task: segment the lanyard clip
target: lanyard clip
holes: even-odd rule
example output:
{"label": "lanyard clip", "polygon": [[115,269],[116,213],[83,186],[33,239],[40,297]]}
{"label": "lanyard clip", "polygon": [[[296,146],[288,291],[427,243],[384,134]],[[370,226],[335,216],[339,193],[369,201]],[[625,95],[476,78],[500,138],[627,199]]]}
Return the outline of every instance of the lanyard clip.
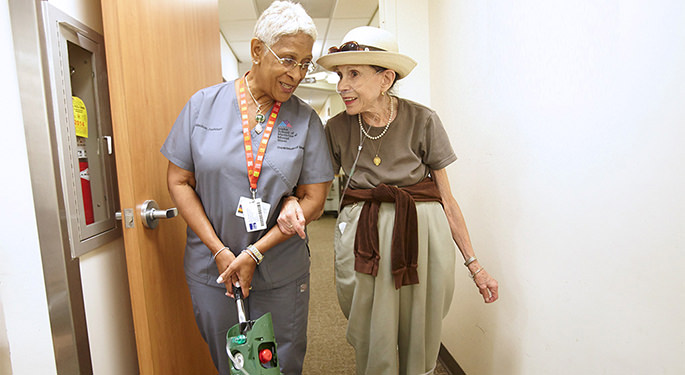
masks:
{"label": "lanyard clip", "polygon": [[255,200],[256,198],[256,189],[254,189],[250,188],[250,190],[252,194],[252,199]]}

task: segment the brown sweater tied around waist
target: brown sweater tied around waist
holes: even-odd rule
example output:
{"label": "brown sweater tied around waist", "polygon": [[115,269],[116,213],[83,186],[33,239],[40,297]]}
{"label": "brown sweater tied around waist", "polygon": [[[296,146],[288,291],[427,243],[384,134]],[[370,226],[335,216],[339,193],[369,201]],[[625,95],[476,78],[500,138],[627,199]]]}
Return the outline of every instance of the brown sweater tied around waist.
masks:
{"label": "brown sweater tied around waist", "polygon": [[354,250],[355,256],[355,271],[371,275],[377,276],[379,264],[378,213],[382,202],[395,202],[395,215],[391,247],[391,267],[396,290],[405,285],[419,284],[417,268],[418,258],[418,226],[415,202],[425,202],[436,201],[442,203],[440,193],[434,181],[429,177],[414,185],[400,188],[383,184],[371,189],[352,189],[347,191],[342,201],[342,206],[361,201],[366,202],[360,214],[355,240]]}

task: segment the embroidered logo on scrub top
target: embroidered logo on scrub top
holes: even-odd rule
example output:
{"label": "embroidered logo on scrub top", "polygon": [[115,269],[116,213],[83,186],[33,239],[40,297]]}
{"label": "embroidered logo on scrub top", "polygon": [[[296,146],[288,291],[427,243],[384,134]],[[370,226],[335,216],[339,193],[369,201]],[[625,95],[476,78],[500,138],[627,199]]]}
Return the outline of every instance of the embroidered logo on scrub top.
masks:
{"label": "embroidered logo on scrub top", "polygon": [[289,122],[284,120],[285,121],[281,121],[277,127],[277,136],[278,142],[289,142],[291,138],[296,137],[297,135],[292,126]]}

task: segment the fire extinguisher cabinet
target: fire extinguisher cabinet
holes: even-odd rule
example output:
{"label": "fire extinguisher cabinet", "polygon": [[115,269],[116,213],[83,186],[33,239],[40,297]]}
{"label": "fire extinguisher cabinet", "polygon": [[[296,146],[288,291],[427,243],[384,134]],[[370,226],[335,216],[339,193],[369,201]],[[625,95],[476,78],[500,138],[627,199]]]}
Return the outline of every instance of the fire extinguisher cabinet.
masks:
{"label": "fire extinguisher cabinet", "polygon": [[49,69],[53,82],[59,82],[52,89],[56,137],[69,235],[73,259],[121,236],[120,223],[115,218],[115,213],[118,209],[115,166],[103,39],[100,35],[58,9],[47,4],[45,9],[48,16],[45,23],[48,54],[52,60]]}

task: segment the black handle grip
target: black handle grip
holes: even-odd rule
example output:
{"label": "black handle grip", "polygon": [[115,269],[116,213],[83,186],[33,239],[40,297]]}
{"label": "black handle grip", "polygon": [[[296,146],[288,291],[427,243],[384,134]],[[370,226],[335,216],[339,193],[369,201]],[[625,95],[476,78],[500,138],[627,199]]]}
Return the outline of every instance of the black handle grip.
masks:
{"label": "black handle grip", "polygon": [[241,287],[233,285],[233,292],[236,301],[243,299],[242,291]]}

